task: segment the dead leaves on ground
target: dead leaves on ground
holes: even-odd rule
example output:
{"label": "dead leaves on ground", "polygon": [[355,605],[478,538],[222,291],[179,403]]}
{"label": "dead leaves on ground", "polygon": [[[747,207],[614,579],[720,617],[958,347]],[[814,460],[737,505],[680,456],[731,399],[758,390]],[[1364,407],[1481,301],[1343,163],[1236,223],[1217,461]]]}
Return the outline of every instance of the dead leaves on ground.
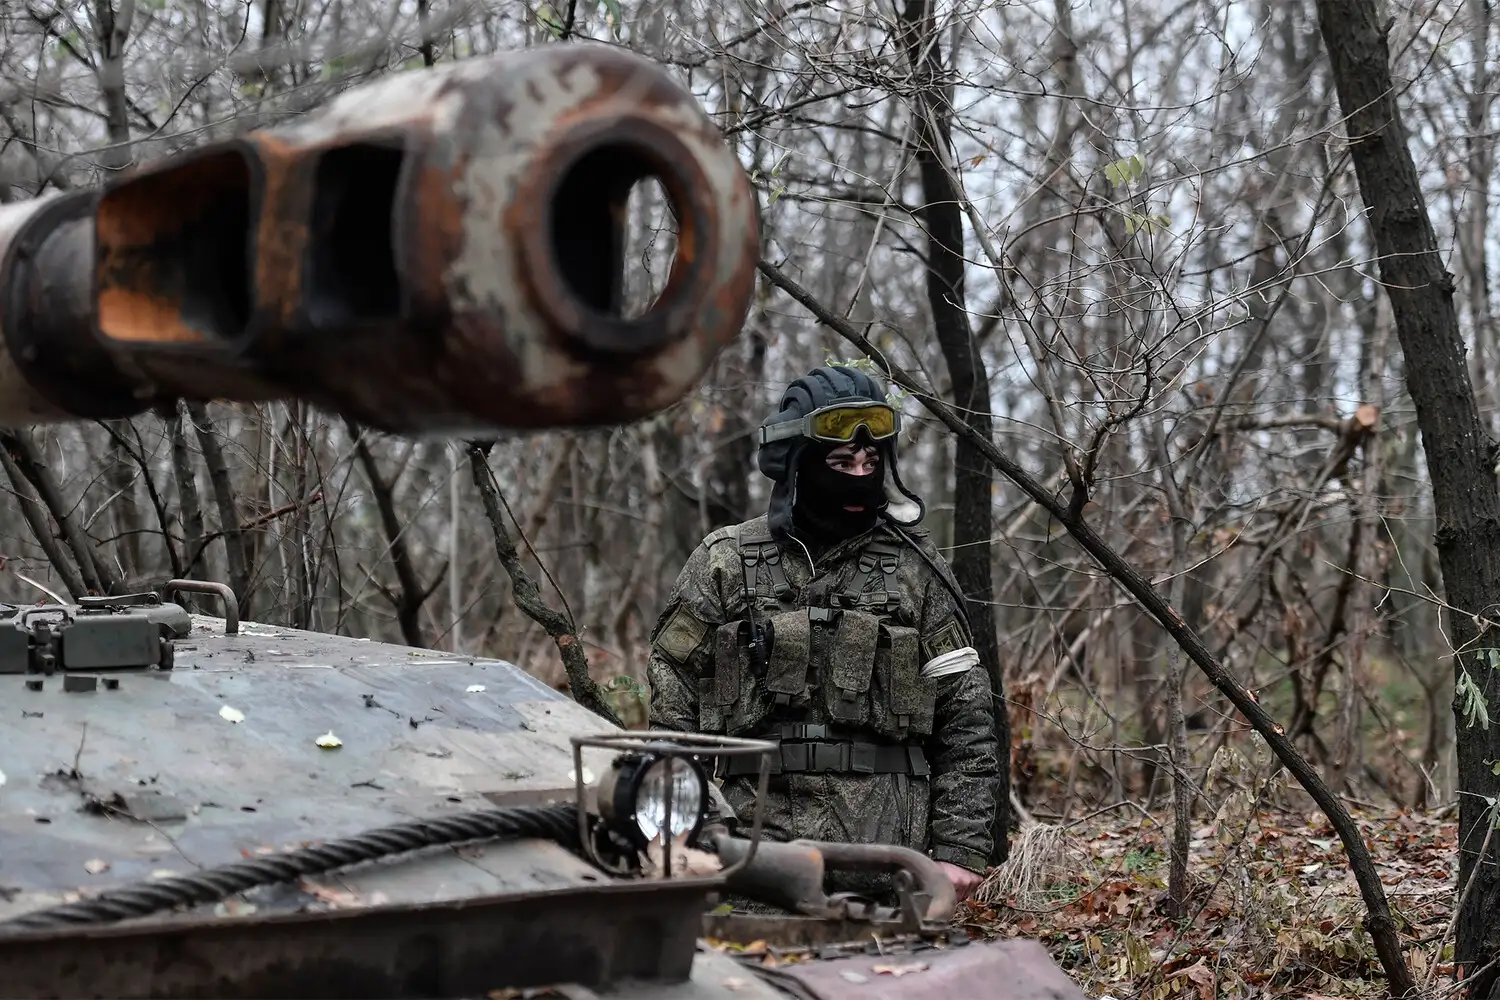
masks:
{"label": "dead leaves on ground", "polygon": [[[1130,828],[1111,827],[1106,816],[1070,830],[1088,860],[1027,898],[1026,906],[968,904],[959,915],[969,929],[987,936],[1038,938],[1090,995],[1135,1000],[1213,1000],[1217,997],[1306,997],[1315,992],[1344,997],[1383,996],[1384,978],[1362,923],[1365,911],[1338,838],[1321,817],[1263,812],[1229,832],[1221,823],[1193,831],[1189,920],[1179,922],[1169,913],[1166,815]],[[1433,952],[1451,913],[1456,869],[1455,824],[1425,813],[1357,815],[1405,942],[1408,961],[1419,976],[1437,959],[1439,974],[1451,973],[1451,943],[1442,957]]]}

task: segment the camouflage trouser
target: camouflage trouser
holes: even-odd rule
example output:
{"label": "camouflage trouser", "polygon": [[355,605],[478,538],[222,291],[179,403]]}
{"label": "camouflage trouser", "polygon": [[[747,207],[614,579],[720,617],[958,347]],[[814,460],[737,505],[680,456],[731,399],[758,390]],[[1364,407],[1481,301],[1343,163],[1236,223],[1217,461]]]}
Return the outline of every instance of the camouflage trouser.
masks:
{"label": "camouflage trouser", "polygon": [[[801,773],[771,776],[762,810],[762,836],[775,842],[799,839],[860,844],[878,843],[902,846],[924,853],[928,850],[929,779],[900,774]],[[825,892],[854,892],[888,906],[897,905],[892,880],[888,875],[834,871],[825,875]],[[736,812],[740,836],[748,836],[755,805],[756,779],[736,776],[726,779],[721,787],[725,798]],[[781,912],[774,908],[733,897],[726,901],[752,912]]]}

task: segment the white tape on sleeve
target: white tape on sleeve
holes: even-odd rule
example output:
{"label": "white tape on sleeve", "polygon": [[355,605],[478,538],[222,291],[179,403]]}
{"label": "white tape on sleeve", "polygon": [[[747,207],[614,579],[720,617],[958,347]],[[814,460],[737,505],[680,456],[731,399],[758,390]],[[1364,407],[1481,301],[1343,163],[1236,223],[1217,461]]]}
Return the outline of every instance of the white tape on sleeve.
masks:
{"label": "white tape on sleeve", "polygon": [[967,646],[938,656],[924,664],[920,672],[922,677],[932,679],[963,673],[978,665],[979,659],[977,651],[972,647]]}

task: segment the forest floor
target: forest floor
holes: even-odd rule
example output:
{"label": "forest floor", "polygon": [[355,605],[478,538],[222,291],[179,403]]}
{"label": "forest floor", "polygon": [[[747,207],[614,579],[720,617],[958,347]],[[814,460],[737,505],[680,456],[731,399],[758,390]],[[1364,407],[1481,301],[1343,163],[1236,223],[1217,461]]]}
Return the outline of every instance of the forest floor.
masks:
{"label": "forest floor", "polygon": [[[1165,913],[1170,816],[1111,810],[1064,828],[1031,825],[1013,840],[1013,864],[1001,868],[961,910],[961,920],[975,936],[1037,938],[1091,997],[1121,1000],[1240,997],[1374,997],[1384,995],[1384,978],[1361,922],[1365,911],[1337,835],[1317,812],[1261,810],[1247,816],[1220,815],[1192,830],[1190,916],[1180,921]],[[1426,999],[1453,992],[1449,927],[1456,872],[1456,818],[1449,814],[1356,812],[1406,945],[1406,957]]]}

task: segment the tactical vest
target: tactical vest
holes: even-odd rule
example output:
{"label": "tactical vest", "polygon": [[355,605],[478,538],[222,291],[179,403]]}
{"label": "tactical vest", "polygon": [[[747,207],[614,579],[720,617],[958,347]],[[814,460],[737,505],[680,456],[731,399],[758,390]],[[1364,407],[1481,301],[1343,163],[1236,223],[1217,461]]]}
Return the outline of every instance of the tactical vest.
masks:
{"label": "tactical vest", "polygon": [[[699,679],[699,722],[705,732],[778,739],[783,746],[772,771],[897,772],[924,775],[930,773],[918,742],[932,733],[937,681],[921,677],[922,655],[918,629],[898,624],[900,543],[880,538],[866,545],[857,558],[858,572],[822,606],[799,607],[783,566],[781,549],[764,528],[741,526],[738,539],[746,616],[719,627],[707,675]],[[747,757],[729,769],[730,775],[759,765]],[[771,585],[768,591],[761,584],[762,566]],[[757,625],[765,641],[756,643]],[[810,715],[827,721],[805,722]],[[870,587],[877,576],[884,586]]]}

